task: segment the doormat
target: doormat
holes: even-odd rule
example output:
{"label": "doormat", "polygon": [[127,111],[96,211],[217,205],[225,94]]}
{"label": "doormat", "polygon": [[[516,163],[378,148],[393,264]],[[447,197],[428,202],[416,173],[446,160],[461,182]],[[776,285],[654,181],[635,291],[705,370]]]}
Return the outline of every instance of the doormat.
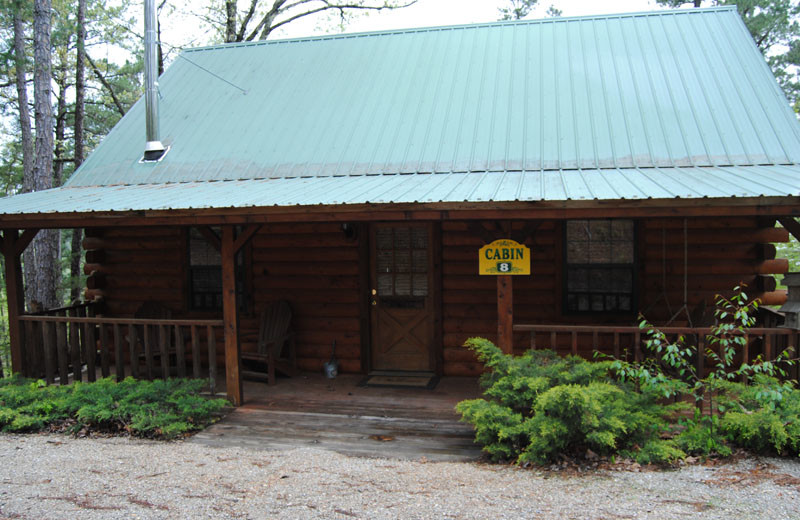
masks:
{"label": "doormat", "polygon": [[437,376],[419,375],[372,375],[361,381],[357,386],[368,387],[401,388],[419,388],[433,390],[438,383],[439,379]]}

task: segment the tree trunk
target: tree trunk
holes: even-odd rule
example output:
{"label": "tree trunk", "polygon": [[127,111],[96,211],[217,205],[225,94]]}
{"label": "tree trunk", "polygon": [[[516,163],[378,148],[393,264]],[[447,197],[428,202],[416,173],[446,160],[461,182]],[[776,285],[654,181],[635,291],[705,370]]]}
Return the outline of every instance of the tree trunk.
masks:
{"label": "tree trunk", "polygon": [[[82,164],[84,153],[84,120],[85,98],[85,65],[84,61],[86,30],[85,31],[86,0],[78,0],[77,27],[75,89],[76,93],[74,123],[74,161],[75,171]],[[70,302],[80,299],[80,291],[79,282],[81,274],[81,249],[82,231],[79,227],[72,230],[70,261]]]}
{"label": "tree trunk", "polygon": [[62,60],[58,66],[58,75],[55,79],[59,89],[57,101],[56,115],[54,151],[55,162],[53,166],[53,187],[61,186],[63,182],[64,159],[63,161],[65,133],[67,113],[67,58],[62,55]]}
{"label": "tree trunk", "polygon": [[237,13],[237,0],[226,0],[226,21],[225,42],[228,43],[236,41]]}
{"label": "tree trunk", "polygon": [[[33,177],[33,191],[49,189],[53,184],[53,123],[51,99],[51,54],[50,41],[52,9],[50,0],[35,0],[34,5],[34,100],[36,133],[35,142],[35,157]],[[35,275],[38,280],[38,290],[34,299],[46,309],[58,306],[56,293],[58,276],[57,262],[58,242],[58,232],[54,230],[43,230],[37,236],[33,244],[35,257]]]}
{"label": "tree trunk", "polygon": [[[14,8],[14,44],[16,76],[16,81],[23,161],[23,192],[33,191],[33,184],[34,146],[27,91],[27,68],[25,46],[25,33],[22,13],[23,5],[22,1],[16,1]],[[35,261],[33,248],[28,247],[23,256],[25,284],[25,300],[30,303],[37,293],[37,279],[34,273]]]}

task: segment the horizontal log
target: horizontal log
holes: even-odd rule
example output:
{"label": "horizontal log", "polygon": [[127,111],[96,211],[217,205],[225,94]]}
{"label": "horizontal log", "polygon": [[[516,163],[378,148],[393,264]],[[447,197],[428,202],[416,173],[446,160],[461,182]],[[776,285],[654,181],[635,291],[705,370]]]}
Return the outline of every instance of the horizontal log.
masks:
{"label": "horizontal log", "polygon": [[[524,230],[532,222],[528,220],[513,220],[504,222],[492,221],[480,221],[476,223],[490,232],[495,232],[499,233],[504,230],[507,222],[510,222],[512,232]],[[442,232],[453,231],[471,231],[475,221],[457,220],[446,220],[441,223]],[[557,221],[551,220],[535,220],[535,225],[534,232],[547,231],[551,231],[555,229]]]}
{"label": "horizontal log", "polygon": [[251,255],[254,262],[261,263],[268,263],[274,260],[282,262],[289,262],[293,261],[302,262],[310,262],[321,263],[337,261],[358,262],[358,253],[357,248],[324,248],[326,247],[258,248],[253,247]]}
{"label": "horizontal log", "polygon": [[302,248],[308,246],[316,247],[357,248],[357,242],[348,239],[342,231],[338,233],[322,234],[307,233],[294,233],[282,235],[267,235],[259,233],[253,237],[251,241],[253,248],[259,249],[266,248],[284,248],[288,247],[297,248]]}
{"label": "horizontal log", "polygon": [[[753,228],[762,227],[758,220],[758,217],[749,216],[739,217],[727,217],[702,218],[704,217],[693,217],[685,219],[687,229],[740,228]],[[660,231],[662,227],[666,229],[683,229],[684,223],[684,218],[651,218],[639,220],[639,225],[648,231],[652,230],[656,230]]]}
{"label": "horizontal log", "polygon": [[768,305],[773,306],[782,305],[786,303],[787,299],[787,290],[776,290],[774,291],[764,293],[758,296],[761,299],[762,305]]}
{"label": "horizontal log", "polygon": [[354,261],[331,261],[321,258],[316,261],[306,262],[282,261],[276,259],[254,265],[254,271],[260,275],[271,276],[278,276],[295,275],[299,276],[320,275],[358,276],[359,270],[358,262]]}
{"label": "horizontal log", "polygon": [[[789,234],[784,228],[768,228],[744,229],[740,228],[724,229],[692,230],[687,232],[687,242],[690,247],[694,244],[709,244],[718,243],[723,244],[731,242],[742,243],[761,243],[788,242]],[[664,235],[659,231],[644,233],[644,240],[647,245],[660,244],[664,243],[668,246],[683,245],[684,239],[682,230],[670,230]]]}
{"label": "horizontal log", "polygon": [[[455,233],[449,232],[442,235],[442,244],[446,247],[454,246],[461,247],[470,247],[479,248],[487,243],[485,239],[479,236],[474,235],[470,233]],[[545,246],[551,246],[559,240],[555,233],[549,232],[537,233],[526,242],[526,245]],[[503,237],[498,235],[498,239]]]}
{"label": "horizontal log", "polygon": [[338,222],[299,222],[297,223],[283,222],[277,223],[267,223],[262,225],[256,236],[262,236],[298,234],[306,234],[310,235],[323,234],[342,234],[342,223]]}
{"label": "horizontal log", "polygon": [[86,287],[90,289],[103,289],[106,285],[106,276],[102,273],[96,272],[86,278]]}
{"label": "horizontal log", "polygon": [[167,236],[163,237],[131,238],[120,238],[112,240],[105,237],[101,238],[95,237],[85,237],[82,242],[82,247],[87,250],[94,249],[110,249],[122,251],[157,250],[176,248],[179,244],[175,237]]}
{"label": "horizontal log", "polygon": [[106,250],[106,258],[104,261],[87,258],[87,262],[96,263],[126,264],[137,263],[147,264],[149,263],[153,264],[176,263],[185,261],[187,257],[187,253],[176,248],[171,248],[162,250],[132,251]]}
{"label": "horizontal log", "polygon": [[[331,345],[298,344],[296,351],[298,357],[305,358],[322,358],[326,357],[330,360],[331,350]],[[337,342],[336,349],[336,358],[340,360],[351,359],[361,360],[361,349],[360,345],[346,344],[341,344]]]}
{"label": "horizontal log", "polygon": [[295,332],[297,344],[331,345],[335,339],[337,343],[337,346],[350,344],[353,345],[360,344],[360,335],[358,331],[330,331],[311,329],[296,329]]}
{"label": "horizontal log", "polygon": [[479,363],[465,363],[445,363],[443,367],[443,375],[450,377],[475,377],[480,375],[485,371],[485,367]]}
{"label": "horizontal log", "polygon": [[186,227],[172,226],[143,226],[141,227],[120,227],[102,228],[101,233],[96,235],[86,234],[87,237],[102,237],[109,240],[123,238],[123,239],[134,238],[132,239],[142,238],[163,237],[167,236],[175,238],[179,238],[185,233]]}
{"label": "horizontal log", "polygon": [[465,347],[461,347],[457,348],[445,348],[443,351],[444,364],[457,363],[466,363],[473,364],[478,362],[475,353],[471,350]]}
{"label": "horizontal log", "polygon": [[301,305],[308,303],[353,304],[358,304],[359,295],[357,291],[350,290],[346,291],[335,289],[302,289],[292,290],[290,295],[285,289],[272,288],[265,289],[258,296],[258,301],[276,301],[284,299],[288,299],[291,303]]}
{"label": "horizontal log", "polygon": [[118,275],[104,275],[100,272],[92,276],[102,276],[105,280],[105,286],[98,286],[95,288],[100,288],[105,287],[109,293],[115,290],[142,289],[153,289],[174,290],[179,294],[184,286],[184,281],[183,276],[155,275],[132,276]]}
{"label": "horizontal log", "polygon": [[[701,260],[740,261],[752,261],[760,259],[770,259],[775,257],[775,247],[771,244],[720,244],[718,245],[693,245],[689,247],[686,256],[687,260],[691,262],[697,262]],[[651,245],[643,248],[644,259],[660,262],[662,258],[672,261],[684,262],[684,252],[682,247],[673,247],[662,250],[661,245]]]}
{"label": "horizontal log", "polygon": [[[442,278],[443,289],[446,291],[453,290],[486,289],[487,290],[496,289],[497,281],[494,276],[482,276],[475,274],[471,276],[446,276]],[[556,285],[556,278],[548,276],[514,276],[513,286],[515,298],[520,291],[528,291],[532,290],[543,291],[553,291]]]}
{"label": "horizontal log", "polygon": [[[474,290],[452,290],[443,292],[442,299],[445,305],[452,304],[464,304],[488,302],[496,302],[496,291],[480,289]],[[555,295],[551,293],[541,293],[533,292],[515,291],[514,296],[514,304],[545,305],[551,305],[555,303]]]}
{"label": "horizontal log", "polygon": [[264,276],[256,277],[253,281],[253,287],[255,291],[287,289],[292,291],[296,289],[307,290],[332,290],[336,289],[344,291],[350,291],[357,295],[358,283],[359,281],[357,276],[315,276],[310,274],[301,276]]}
{"label": "horizontal log", "polygon": [[[329,357],[325,358],[299,358],[297,361],[298,368],[302,371],[317,373],[321,373],[325,362],[329,361]],[[339,364],[339,373],[363,373],[360,360],[342,359]]]}
{"label": "horizontal log", "polygon": [[143,264],[135,263],[119,264],[97,263],[85,263],[83,268],[84,274],[89,275],[95,272],[113,275],[164,275],[178,277],[182,277],[183,270],[181,264]]}
{"label": "horizontal log", "polygon": [[[696,262],[691,264],[689,269],[694,272],[713,275],[732,274],[742,275],[765,274],[783,274],[789,271],[789,263],[787,259],[781,258],[761,261],[730,261],[722,263]],[[661,275],[664,267],[664,271],[668,274],[682,275],[683,267],[682,262],[671,262],[662,267],[660,262],[653,261],[648,263],[644,266],[644,272],[649,275]]]}
{"label": "horizontal log", "polygon": [[168,303],[171,305],[183,306],[183,294],[179,291],[171,289],[135,289],[115,290],[112,292],[106,289],[90,289],[86,288],[84,291],[85,299],[92,301],[97,298],[101,298],[108,301],[113,300],[125,300],[139,302],[140,304],[147,301],[157,301],[161,303]]}
{"label": "horizontal log", "polygon": [[105,250],[87,250],[85,253],[85,261],[88,263],[104,263],[106,260],[106,254]]}

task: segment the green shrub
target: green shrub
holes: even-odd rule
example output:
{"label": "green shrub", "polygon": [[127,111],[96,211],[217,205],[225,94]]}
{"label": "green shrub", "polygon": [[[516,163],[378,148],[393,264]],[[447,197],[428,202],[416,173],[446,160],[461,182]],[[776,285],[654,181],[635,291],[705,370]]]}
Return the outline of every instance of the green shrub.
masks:
{"label": "green shrub", "polygon": [[663,465],[671,465],[676,463],[686,457],[686,453],[678,447],[674,440],[652,439],[647,442],[639,451],[633,454],[637,463],[644,465],[648,464]]}
{"label": "green shrub", "polygon": [[[559,454],[585,454],[588,449],[599,454],[612,454],[622,450],[637,451],[671,427],[667,418],[686,405],[682,404],[666,405],[658,402],[659,394],[651,392],[635,392],[629,383],[615,381],[610,373],[612,362],[589,362],[576,356],[560,357],[551,351],[533,351],[518,357],[506,355],[488,340],[473,337],[466,343],[492,371],[483,376],[482,383],[485,389],[485,398],[460,402],[456,408],[464,421],[473,425],[476,432],[476,441],[493,460],[511,460],[543,464],[556,459]],[[672,460],[680,450],[675,449],[668,453],[663,447],[661,459]],[[652,447],[652,459],[659,457]]]}
{"label": "green shrub", "polygon": [[198,393],[206,382],[199,380],[173,379],[168,380],[144,381],[128,378],[118,383],[108,377],[93,383],[78,382],[64,386],[45,386],[40,382],[17,378],[0,383],[0,430],[8,432],[31,432],[68,424],[72,432],[85,429],[115,433],[128,433],[135,436],[171,439],[204,427],[215,420],[215,414],[228,403],[221,399],[207,399]]}

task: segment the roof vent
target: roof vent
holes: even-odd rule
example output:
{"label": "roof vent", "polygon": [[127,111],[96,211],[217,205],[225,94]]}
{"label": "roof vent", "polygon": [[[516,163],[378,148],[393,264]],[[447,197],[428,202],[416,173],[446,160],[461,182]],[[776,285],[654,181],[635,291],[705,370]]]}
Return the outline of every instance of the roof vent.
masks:
{"label": "roof vent", "polygon": [[146,141],[143,161],[157,161],[165,154],[165,148],[159,138],[159,127],[157,77],[156,21],[155,0],[144,0],[144,21],[145,25],[144,46],[145,105],[146,113]]}

